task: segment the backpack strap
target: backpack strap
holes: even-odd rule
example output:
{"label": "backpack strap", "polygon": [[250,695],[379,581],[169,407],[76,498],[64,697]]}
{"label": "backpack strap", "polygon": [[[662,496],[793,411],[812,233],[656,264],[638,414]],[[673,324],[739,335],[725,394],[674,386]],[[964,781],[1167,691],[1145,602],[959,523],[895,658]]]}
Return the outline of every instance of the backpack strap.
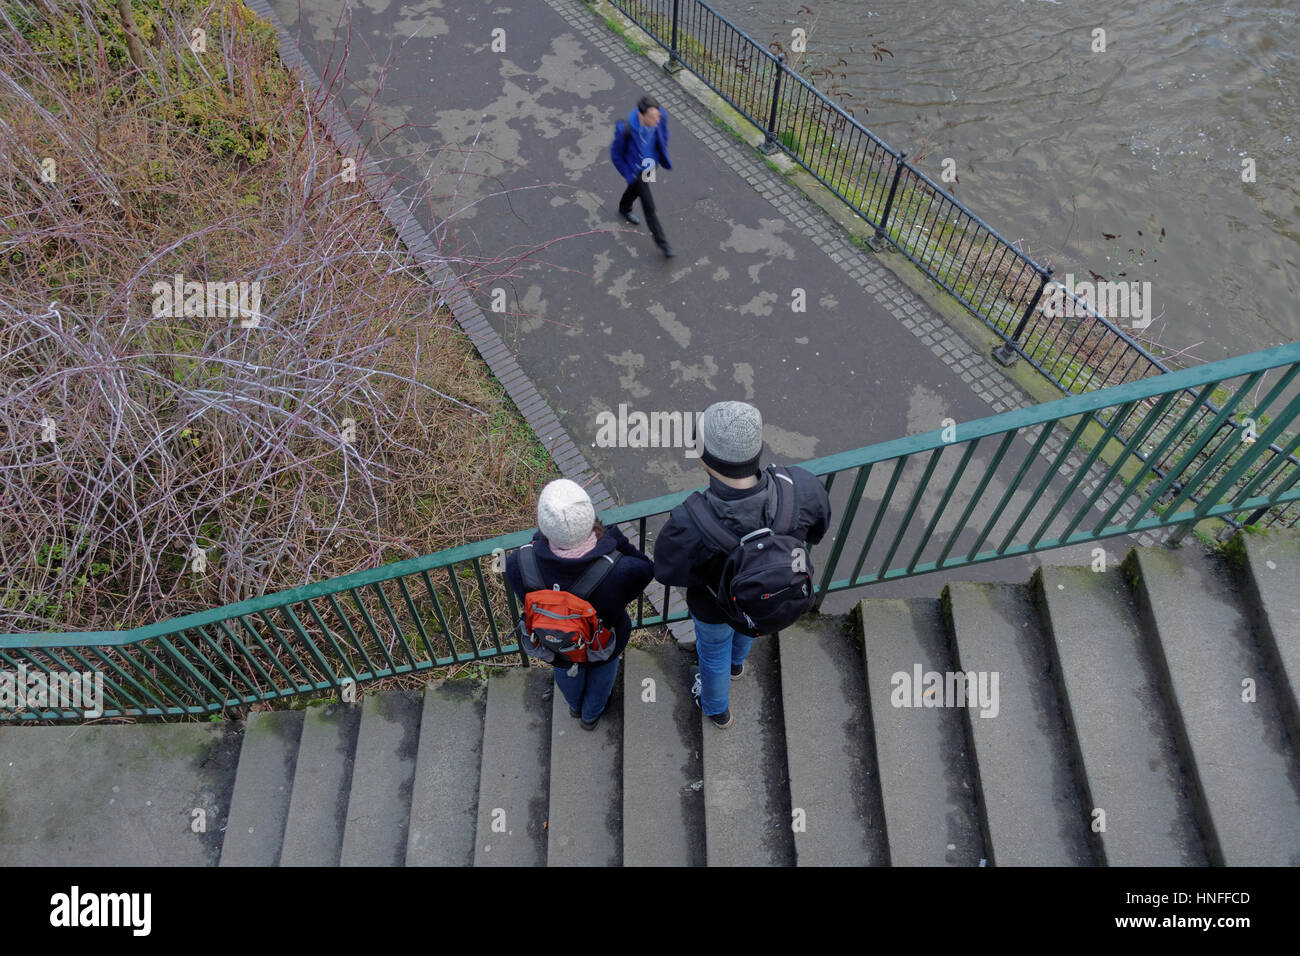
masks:
{"label": "backpack strap", "polygon": [[519,548],[518,555],[520,573],[526,592],[543,590],[547,587],[542,580],[539,564],[531,542]]}
{"label": "backpack strap", "polygon": [[741,543],[740,538],[721,524],[708,506],[703,494],[696,491],[685,500],[686,510],[703,535],[728,554],[736,549]]}
{"label": "backpack strap", "polygon": [[773,465],[769,469],[776,488],[776,512],[772,529],[775,534],[789,535],[793,529],[796,515],[794,485],[793,478],[785,467]]}
{"label": "backpack strap", "polygon": [[617,563],[622,556],[621,552],[615,551],[597,558],[568,591],[583,600],[587,600]]}

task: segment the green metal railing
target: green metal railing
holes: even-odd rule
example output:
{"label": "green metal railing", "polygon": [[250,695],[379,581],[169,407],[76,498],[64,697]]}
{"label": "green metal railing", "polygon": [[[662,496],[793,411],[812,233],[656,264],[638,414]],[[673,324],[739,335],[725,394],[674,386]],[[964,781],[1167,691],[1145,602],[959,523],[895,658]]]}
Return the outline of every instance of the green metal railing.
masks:
{"label": "green metal railing", "polygon": [[[1165,528],[1181,533],[1204,519],[1293,512],[1300,495],[1296,460],[1300,342],[805,462],[832,495],[834,530],[814,553],[819,603],[827,594],[890,580]],[[126,631],[0,635],[0,671],[35,673],[50,684],[73,672],[103,675],[106,716],[200,715],[289,695],[342,690],[348,685],[519,653],[511,634],[520,609],[501,576],[505,554],[532,539],[531,529]],[[605,524],[635,524],[642,542],[648,542],[686,491],[602,512]],[[642,595],[635,604],[634,627],[641,629],[687,618],[681,595],[668,588],[657,611]],[[78,719],[81,714],[67,709],[6,707],[0,699],[0,719]],[[1210,417],[1208,399],[1217,393],[1225,397]]]}

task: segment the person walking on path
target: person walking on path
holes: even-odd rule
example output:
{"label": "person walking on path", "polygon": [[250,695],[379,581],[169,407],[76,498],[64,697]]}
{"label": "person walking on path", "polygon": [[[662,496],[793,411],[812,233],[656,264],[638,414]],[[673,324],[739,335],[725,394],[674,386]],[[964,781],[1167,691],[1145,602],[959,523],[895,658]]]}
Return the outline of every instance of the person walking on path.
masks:
{"label": "person walking on path", "polygon": [[632,211],[635,200],[640,199],[647,223],[657,245],[667,258],[676,255],[668,242],[658,217],[649,184],[653,179],[655,165],[670,171],[673,167],[667,154],[668,134],[667,116],[655,99],[644,95],[626,118],[617,122],[610,152],[612,161],[627,183],[618,206],[619,216],[634,226],[640,221]]}
{"label": "person walking on path", "polygon": [[[555,683],[568,703],[571,717],[580,718],[583,729],[593,730],[610,697],[617,676],[619,659],[629,641],[632,624],[625,606],[642,592],[652,578],[652,562],[628,541],[617,527],[605,527],[597,521],[591,500],[583,488],[569,479],[550,481],[538,498],[538,529],[530,544],[542,587],[571,591],[591,568],[616,551],[621,555],[586,599],[595,610],[602,625],[612,629],[616,645],[608,659],[576,665],[557,657],[552,661]],[[530,590],[521,563],[522,548],[508,556],[505,571],[507,582],[521,601]]]}
{"label": "person walking on path", "polygon": [[[761,528],[770,528],[811,545],[820,542],[828,528],[831,514],[828,495],[820,481],[807,470],[797,467],[760,469],[763,446],[760,410],[744,402],[728,401],[713,404],[702,413],[698,426],[702,465],[711,478],[702,501],[718,525],[739,538]],[[717,727],[725,729],[734,722],[729,707],[729,682],[740,678],[756,635],[735,628],[735,616],[728,613],[714,592],[729,556],[712,534],[706,533],[693,515],[689,499],[673,509],[654,545],[654,578],[665,585],[686,587],[687,606],[694,621],[699,668],[692,690],[702,711]],[[783,501],[789,518],[788,530],[775,529]],[[787,503],[792,492],[793,508]],[[778,481],[787,486],[778,490]]]}

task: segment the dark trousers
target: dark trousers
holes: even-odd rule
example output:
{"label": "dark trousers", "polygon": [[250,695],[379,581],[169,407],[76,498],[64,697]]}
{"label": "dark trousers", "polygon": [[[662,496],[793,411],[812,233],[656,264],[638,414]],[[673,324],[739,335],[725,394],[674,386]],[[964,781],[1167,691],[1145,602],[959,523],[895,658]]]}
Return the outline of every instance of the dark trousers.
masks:
{"label": "dark trousers", "polygon": [[631,212],[635,199],[640,198],[646,222],[652,234],[657,245],[661,247],[667,244],[666,237],[656,213],[654,201],[648,184],[638,175],[627,187],[619,202],[619,215],[625,215]]}
{"label": "dark trousers", "polygon": [[580,710],[582,719],[588,723],[593,722],[603,712],[613,690],[618,673],[619,657],[608,661],[579,668],[574,678],[567,675],[567,666],[553,666],[555,682],[571,709]]}

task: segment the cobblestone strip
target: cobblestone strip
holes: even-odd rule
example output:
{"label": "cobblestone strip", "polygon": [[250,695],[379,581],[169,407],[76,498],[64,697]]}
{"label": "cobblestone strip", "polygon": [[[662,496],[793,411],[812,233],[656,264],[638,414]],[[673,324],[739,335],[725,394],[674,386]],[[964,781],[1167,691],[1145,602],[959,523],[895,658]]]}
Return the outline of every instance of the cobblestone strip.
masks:
{"label": "cobblestone strip", "polygon": [[[1030,397],[999,373],[992,361],[944,324],[929,306],[873,255],[865,252],[813,201],[764,164],[751,146],[741,144],[714,124],[708,108],[647,57],[632,53],[619,37],[597,20],[595,12],[586,0],[544,0],[589,43],[616,64],[644,91],[674,104],[673,119],[720,156],[786,220],[801,230],[865,291],[873,296],[997,413],[1034,405]],[[1108,466],[1096,462],[1077,489],[1092,494]],[[1043,445],[1043,457],[1059,451],[1064,442],[1055,435]],[[1145,531],[1134,538],[1144,547],[1157,543],[1157,538]],[[1072,455],[1060,472],[1068,475],[1083,463]],[[1137,506],[1127,501],[1116,515],[1127,521]],[[1099,511],[1115,499],[1109,491],[1099,503]]]}
{"label": "cobblestone strip", "polygon": [[[586,489],[597,512],[617,506],[616,501],[520,366],[463,284],[437,254],[437,246],[391,188],[383,175],[372,164],[358,164],[359,179],[440,295],[439,305],[445,304],[541,442],[561,473]],[[287,68],[299,71],[313,94],[320,89],[320,80],[296,43],[265,0],[243,0],[248,8],[274,25],[279,37],[280,58]],[[331,140],[342,154],[360,158],[363,149],[357,132],[331,100],[323,104],[320,117]],[[693,623],[688,620],[668,625],[670,631],[679,643],[694,643]],[[656,610],[663,607],[664,587],[653,580],[645,592],[649,605]],[[641,546],[635,527],[625,533],[631,544]]]}

